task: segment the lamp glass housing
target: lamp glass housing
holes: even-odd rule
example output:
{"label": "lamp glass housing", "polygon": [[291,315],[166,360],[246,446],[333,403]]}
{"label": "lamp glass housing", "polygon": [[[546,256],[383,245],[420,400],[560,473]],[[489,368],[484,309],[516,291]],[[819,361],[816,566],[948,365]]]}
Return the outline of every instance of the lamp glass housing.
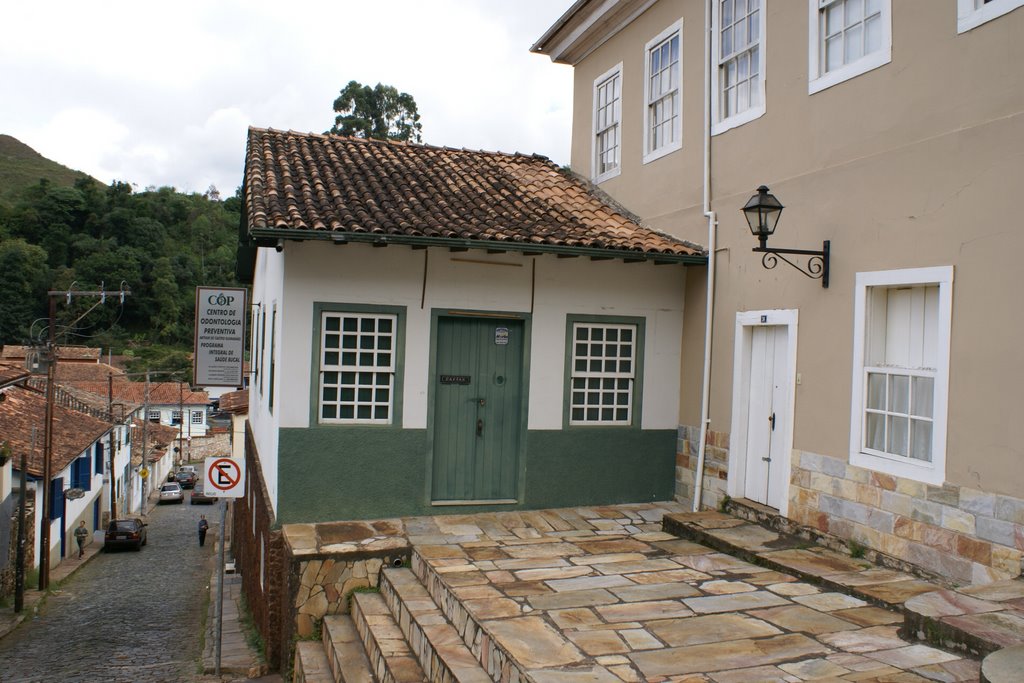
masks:
{"label": "lamp glass housing", "polygon": [[762,185],[758,189],[757,193],[751,197],[742,209],[752,234],[763,242],[773,234],[782,211],[784,207],[775,196],[771,194],[766,186]]}

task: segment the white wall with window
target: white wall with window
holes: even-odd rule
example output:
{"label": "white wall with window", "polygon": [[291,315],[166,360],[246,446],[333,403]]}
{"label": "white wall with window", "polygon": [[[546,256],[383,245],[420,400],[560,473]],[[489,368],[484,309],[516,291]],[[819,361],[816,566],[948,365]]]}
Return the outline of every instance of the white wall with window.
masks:
{"label": "white wall with window", "polygon": [[808,65],[809,93],[815,93],[889,63],[892,55],[892,23],[891,0],[809,0],[809,60]]}
{"label": "white wall with window", "polygon": [[945,481],[945,454],[953,268],[941,267],[858,273],[856,281],[853,389],[851,423],[851,464],[936,485]]}
{"label": "white wall with window", "polygon": [[762,0],[718,0],[713,5],[712,51],[718,64],[713,73],[712,122],[712,134],[717,134],[756,119],[765,114],[765,13],[762,8]]}
{"label": "white wall with window", "polygon": [[621,167],[621,145],[622,63],[620,63],[596,79],[594,83],[593,132],[592,158],[593,162],[593,182],[599,183],[619,175]]}
{"label": "white wall with window", "polygon": [[957,0],[957,32],[962,33],[968,31],[1003,15],[1024,5],[1024,0]]}
{"label": "white wall with window", "polygon": [[681,51],[682,19],[648,42],[645,48],[644,115],[645,119],[644,134],[644,163],[651,162],[682,147],[681,77]]}

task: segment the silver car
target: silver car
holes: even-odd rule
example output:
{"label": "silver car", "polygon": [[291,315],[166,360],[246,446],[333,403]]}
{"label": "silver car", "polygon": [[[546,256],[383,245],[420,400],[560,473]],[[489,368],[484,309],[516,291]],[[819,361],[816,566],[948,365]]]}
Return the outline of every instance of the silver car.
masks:
{"label": "silver car", "polygon": [[161,486],[159,494],[159,503],[182,503],[184,498],[183,492],[181,486],[177,483],[166,483]]}

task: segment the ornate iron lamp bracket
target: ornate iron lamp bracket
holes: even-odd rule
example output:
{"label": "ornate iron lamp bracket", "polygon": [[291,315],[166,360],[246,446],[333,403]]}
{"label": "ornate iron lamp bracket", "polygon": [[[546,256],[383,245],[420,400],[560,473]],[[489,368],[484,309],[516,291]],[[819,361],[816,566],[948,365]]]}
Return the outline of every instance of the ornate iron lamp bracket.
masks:
{"label": "ornate iron lamp bracket", "polygon": [[[830,240],[825,240],[821,251],[796,249],[772,248],[765,246],[756,247],[751,250],[756,253],[762,253],[762,265],[767,269],[774,269],[780,259],[811,279],[821,279],[823,288],[829,288],[829,268]],[[785,255],[807,256],[806,265],[802,266],[789,259]]]}

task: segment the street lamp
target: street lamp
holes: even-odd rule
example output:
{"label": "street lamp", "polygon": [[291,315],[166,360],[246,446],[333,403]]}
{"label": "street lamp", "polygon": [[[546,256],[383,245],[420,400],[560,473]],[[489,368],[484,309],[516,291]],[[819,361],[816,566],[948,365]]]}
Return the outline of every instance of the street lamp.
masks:
{"label": "street lamp", "polygon": [[[759,246],[751,250],[756,253],[762,253],[762,265],[767,269],[776,268],[779,258],[811,279],[822,279],[822,288],[829,288],[829,270],[830,240],[824,240],[822,251],[767,247],[767,240],[774,232],[784,207],[775,196],[771,194],[766,186],[761,185],[755,194],[747,202],[742,209],[752,234],[759,242]],[[805,268],[786,258],[785,254],[808,256]]]}

